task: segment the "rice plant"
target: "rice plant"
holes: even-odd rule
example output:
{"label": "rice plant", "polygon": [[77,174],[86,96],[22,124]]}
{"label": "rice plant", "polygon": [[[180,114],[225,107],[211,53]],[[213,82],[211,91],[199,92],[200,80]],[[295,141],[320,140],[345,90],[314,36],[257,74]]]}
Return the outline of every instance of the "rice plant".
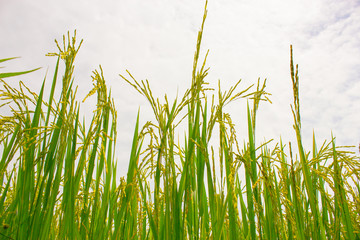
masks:
{"label": "rice plant", "polygon": [[[50,90],[45,90],[46,77],[39,93],[33,93],[21,80],[16,88],[9,85],[6,78],[25,74],[35,70],[12,73],[0,73],[1,88],[0,93],[1,109],[8,109],[9,114],[0,116],[0,141],[1,145],[0,178],[0,239],[268,239],[360,239],[360,212],[359,157],[345,148],[336,146],[335,138],[324,142],[319,149],[314,136],[312,150],[306,150],[302,144],[298,68],[293,61],[292,47],[290,47],[290,76],[293,86],[294,103],[291,107],[297,142],[285,144],[280,140],[271,150],[267,142],[256,146],[256,116],[260,103],[270,100],[266,89],[266,80],[257,82],[257,86],[250,86],[239,89],[240,81],[228,90],[222,91],[220,81],[217,90],[210,88],[205,80],[209,70],[206,66],[206,56],[201,64],[200,55],[201,42],[207,11],[206,4],[202,22],[197,40],[191,81],[188,90],[180,97],[171,102],[166,97],[162,100],[153,96],[149,81],[137,81],[130,72],[120,77],[148,100],[156,121],[139,126],[140,112],[134,124],[134,132],[127,176],[118,177],[116,160],[117,114],[111,93],[106,84],[101,66],[92,74],[93,88],[85,98],[97,96],[97,105],[89,125],[81,117],[81,101],[77,100],[74,74],[75,58],[82,44],[76,42],[76,34],[64,36],[62,43],[56,42],[59,51],[48,55],[57,57]],[[247,122],[235,123],[223,107],[241,102],[247,105]],[[246,143],[240,144],[235,129],[235,124],[247,124],[248,134]],[[64,73],[58,72],[61,62],[65,65]],[[56,89],[61,89],[58,99],[54,98]],[[178,137],[185,128],[185,138]],[[49,92],[49,98],[45,99],[44,91]],[[12,59],[0,59],[1,63]]]}

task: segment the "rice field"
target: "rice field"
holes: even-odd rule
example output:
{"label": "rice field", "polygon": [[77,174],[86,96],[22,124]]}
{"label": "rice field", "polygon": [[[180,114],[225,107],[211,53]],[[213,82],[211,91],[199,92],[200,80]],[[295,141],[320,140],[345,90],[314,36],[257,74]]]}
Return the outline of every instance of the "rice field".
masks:
{"label": "rice field", "polygon": [[[201,42],[207,12],[206,7],[197,40],[190,88],[173,102],[153,97],[149,82],[137,80],[129,73],[120,76],[148,101],[153,111],[155,121],[139,125],[140,113],[134,121],[134,130],[127,176],[117,176],[116,148],[117,124],[117,112],[101,68],[93,71],[93,88],[86,97],[97,97],[96,108],[88,125],[80,116],[82,101],[76,98],[76,83],[74,73],[75,59],[81,45],[76,39],[76,33],[72,36],[68,33],[61,43],[56,42],[59,51],[50,55],[57,59],[51,80],[46,79],[38,93],[32,92],[21,80],[16,88],[9,85],[7,78],[25,74],[35,70],[12,73],[0,73],[0,107],[9,109],[9,114],[0,116],[0,142],[1,146],[0,175],[0,239],[228,239],[360,239],[360,157],[346,148],[336,146],[335,137],[318,145],[314,136],[312,149],[304,149],[302,142],[298,67],[293,61],[292,48],[290,48],[290,77],[294,100],[292,105],[293,125],[297,139],[295,143],[279,141],[272,149],[266,143],[256,146],[256,115],[260,103],[269,100],[265,81],[260,81],[255,85],[240,90],[238,83],[226,90],[208,88],[206,78],[208,71],[205,60],[199,59]],[[246,143],[240,144],[230,115],[223,109],[226,104],[239,101],[247,101],[247,123],[248,137]],[[185,125],[186,132],[183,140],[179,142],[180,126]],[[53,81],[50,89],[45,89],[45,81]],[[59,64],[64,64],[64,72],[59,72]],[[213,141],[218,142],[216,148],[209,143]],[[1,64],[13,59],[0,59]]]}

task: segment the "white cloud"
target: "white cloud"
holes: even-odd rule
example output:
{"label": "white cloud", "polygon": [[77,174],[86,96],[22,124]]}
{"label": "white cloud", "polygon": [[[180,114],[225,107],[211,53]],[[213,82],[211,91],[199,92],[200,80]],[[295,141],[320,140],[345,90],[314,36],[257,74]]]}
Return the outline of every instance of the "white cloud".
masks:
{"label": "white cloud", "polygon": [[[292,91],[289,70],[289,45],[294,44],[294,61],[299,64],[301,106],[304,134],[310,144],[313,127],[320,139],[329,139],[331,128],[339,144],[352,145],[360,143],[360,101],[359,97],[360,57],[360,6],[355,0],[345,1],[316,0],[272,1],[258,0],[226,1],[209,0],[208,13],[203,40],[203,54],[209,48],[208,66],[210,66],[209,82],[216,87],[218,79],[221,79],[223,88],[227,89],[239,79],[243,79],[243,87],[256,82],[258,77],[268,79],[268,91],[272,93],[273,104],[264,104],[259,107],[258,140],[277,138],[282,135],[284,139],[293,137],[291,109],[289,105],[292,101]],[[35,88],[39,87],[48,66],[52,68],[55,60],[43,56],[48,52],[56,50],[53,39],[61,39],[62,34],[77,29],[79,38],[84,38],[84,43],[78,57],[76,72],[77,83],[81,86],[79,95],[84,96],[91,87],[90,82],[91,71],[101,64],[105,72],[105,77],[116,101],[119,118],[119,141],[124,149],[129,149],[131,143],[132,131],[139,104],[144,122],[150,112],[146,101],[119,78],[118,73],[125,74],[125,69],[129,69],[138,80],[149,79],[155,95],[162,98],[165,93],[173,97],[177,92],[182,93],[190,85],[193,56],[198,31],[200,27],[204,2],[185,0],[173,2],[161,0],[147,1],[141,0],[103,1],[62,1],[55,4],[51,1],[23,1],[15,0],[0,4],[0,18],[2,33],[0,44],[2,57],[23,56],[21,60],[11,63],[8,69],[26,69],[44,66],[43,70],[27,76],[27,82]],[[246,112],[239,112],[243,105],[233,105],[227,109],[233,113],[239,127],[239,132],[245,136],[243,116]],[[119,160],[127,162],[122,154]]]}

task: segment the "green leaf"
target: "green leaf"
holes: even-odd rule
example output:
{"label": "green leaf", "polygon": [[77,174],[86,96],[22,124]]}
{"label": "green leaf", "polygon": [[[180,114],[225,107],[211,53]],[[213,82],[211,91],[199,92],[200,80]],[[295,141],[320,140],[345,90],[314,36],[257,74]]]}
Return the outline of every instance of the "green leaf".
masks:
{"label": "green leaf", "polygon": [[38,68],[27,71],[19,72],[2,73],[0,73],[0,78],[5,78],[17,76],[33,72],[39,69],[40,69],[40,67]]}

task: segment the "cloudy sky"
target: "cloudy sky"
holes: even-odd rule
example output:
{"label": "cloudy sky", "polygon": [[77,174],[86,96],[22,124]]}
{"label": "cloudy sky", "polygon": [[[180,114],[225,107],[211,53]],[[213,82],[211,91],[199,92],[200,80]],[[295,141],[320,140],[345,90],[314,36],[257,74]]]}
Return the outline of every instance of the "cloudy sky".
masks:
{"label": "cloudy sky", "polygon": [[[222,89],[227,89],[241,79],[240,89],[256,83],[257,79],[267,79],[267,91],[271,93],[272,104],[264,103],[259,108],[257,127],[257,138],[259,142],[273,138],[278,142],[280,135],[286,143],[294,137],[290,105],[292,101],[292,90],[289,69],[289,45],[293,45],[295,62],[299,64],[301,110],[305,145],[310,146],[313,128],[319,143],[331,138],[331,130],[336,137],[337,145],[359,145],[360,138],[360,2],[356,0],[271,0],[210,0],[203,38],[202,58],[206,50],[210,50],[207,65],[210,69],[207,80],[214,88],[220,78]],[[155,95],[162,100],[165,92],[172,100],[177,93],[182,94],[190,86],[193,57],[197,35],[202,19],[205,0],[180,0],[176,1],[154,0],[64,0],[60,1],[38,0],[0,0],[0,58],[19,56],[23,58],[6,63],[6,68],[0,71],[14,71],[42,67],[42,69],[21,78],[34,90],[38,90],[47,70],[52,74],[56,58],[46,57],[45,53],[57,51],[53,39],[61,39],[63,34],[77,30],[78,39],[85,39],[77,58],[75,73],[76,83],[80,88],[78,96],[81,101],[91,88],[91,72],[101,64],[108,85],[112,90],[118,113],[118,157],[121,166],[126,167],[137,110],[140,106],[142,121],[152,120],[151,110],[145,99],[118,77],[128,69],[137,80],[148,79]],[[226,110],[232,114],[240,138],[246,137],[244,117],[246,101],[240,101],[229,106]],[[82,106],[83,112],[90,111],[88,107]]]}

